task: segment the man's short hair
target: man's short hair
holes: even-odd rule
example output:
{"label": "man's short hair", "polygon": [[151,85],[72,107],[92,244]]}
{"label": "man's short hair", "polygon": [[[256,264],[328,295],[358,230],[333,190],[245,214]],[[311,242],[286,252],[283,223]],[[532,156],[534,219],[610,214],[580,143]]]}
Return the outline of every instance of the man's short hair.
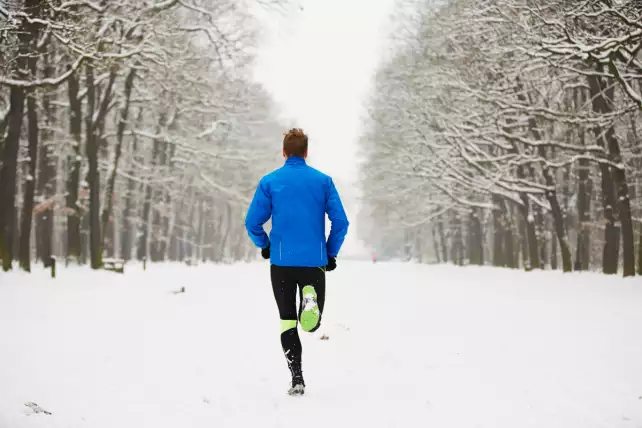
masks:
{"label": "man's short hair", "polygon": [[308,137],[301,128],[294,128],[285,133],[284,132],[283,148],[286,156],[289,157],[294,156],[303,157],[307,154],[308,146]]}

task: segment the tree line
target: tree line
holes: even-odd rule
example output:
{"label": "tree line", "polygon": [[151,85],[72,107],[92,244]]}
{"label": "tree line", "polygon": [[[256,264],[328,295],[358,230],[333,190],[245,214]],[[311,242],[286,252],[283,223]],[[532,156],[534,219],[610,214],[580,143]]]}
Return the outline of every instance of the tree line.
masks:
{"label": "tree line", "polygon": [[[21,268],[29,272],[34,258],[48,264],[55,257],[100,268],[105,257],[158,260],[243,260],[255,254],[243,229],[243,214],[258,176],[279,161],[266,147],[283,128],[268,92],[251,79],[258,27],[249,9],[251,1],[221,0],[90,0],[76,1],[48,0],[0,0],[0,258],[6,272],[16,260]],[[261,1],[262,7],[281,7],[283,1]]]}
{"label": "tree line", "polygon": [[360,215],[362,237],[383,256],[461,264],[490,264],[509,268],[581,270],[600,269],[606,274],[642,275],[642,5],[641,1],[585,0],[450,0],[438,2],[420,0],[399,2],[391,44],[395,47],[377,72],[360,143],[365,160],[362,172],[363,208]]}

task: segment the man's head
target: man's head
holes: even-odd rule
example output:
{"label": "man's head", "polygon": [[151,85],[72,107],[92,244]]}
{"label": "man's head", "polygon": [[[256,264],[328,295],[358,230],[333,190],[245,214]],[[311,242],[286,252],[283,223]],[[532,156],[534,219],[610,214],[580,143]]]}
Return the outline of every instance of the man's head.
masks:
{"label": "man's head", "polygon": [[305,158],[307,158],[308,150],[308,136],[299,128],[293,128],[284,134],[283,147],[283,156],[287,158],[294,156]]}

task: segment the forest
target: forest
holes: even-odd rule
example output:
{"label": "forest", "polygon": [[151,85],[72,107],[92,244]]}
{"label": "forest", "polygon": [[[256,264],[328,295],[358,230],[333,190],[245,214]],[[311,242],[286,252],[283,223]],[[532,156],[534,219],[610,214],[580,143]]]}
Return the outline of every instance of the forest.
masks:
{"label": "forest", "polygon": [[15,267],[13,262],[28,272],[35,260],[50,266],[57,259],[102,268],[104,259],[164,261],[239,261],[255,255],[243,226],[243,217],[257,179],[268,169],[278,164],[278,151],[269,146],[283,131],[274,102],[264,87],[251,79],[259,27],[249,7],[285,8],[285,0],[150,0],[0,0],[0,256],[5,272]]}
{"label": "forest", "polygon": [[360,142],[364,161],[361,175],[363,207],[359,215],[361,237],[377,250],[378,256],[437,263],[473,264],[525,269],[600,270],[607,274],[642,275],[642,2],[635,0],[455,0],[444,2],[400,1],[390,42],[395,47],[377,71]]}

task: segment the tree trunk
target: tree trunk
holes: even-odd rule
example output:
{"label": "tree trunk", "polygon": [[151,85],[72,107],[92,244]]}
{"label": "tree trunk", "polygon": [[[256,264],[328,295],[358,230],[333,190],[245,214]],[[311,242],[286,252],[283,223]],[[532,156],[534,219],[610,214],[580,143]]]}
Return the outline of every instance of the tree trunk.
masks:
{"label": "tree trunk", "polygon": [[180,257],[179,254],[179,246],[180,244],[178,238],[179,233],[178,229],[177,220],[178,213],[177,212],[174,219],[171,223],[170,230],[170,241],[168,249],[168,259],[171,261],[178,261]]}
{"label": "tree trunk", "polygon": [[[153,199],[153,189],[151,184],[148,179],[145,185],[145,197],[141,222],[141,226],[143,229],[139,242],[137,255],[140,260],[147,256],[150,227],[150,216]],[[153,174],[156,170],[156,164],[160,149],[160,140],[154,139],[151,158],[151,170]],[[157,127],[157,133],[159,133],[164,123],[164,116],[161,116],[159,124]],[[150,257],[153,261],[154,257],[153,248],[152,247]]]}
{"label": "tree trunk", "polygon": [[609,127],[606,138],[609,143],[609,150],[612,160],[618,167],[612,168],[612,175],[616,187],[617,197],[618,214],[621,225],[623,260],[623,277],[635,276],[635,266],[634,233],[628,186],[626,176],[625,168],[622,162],[618,141],[613,127]]}
{"label": "tree trunk", "polygon": [[[160,253],[162,261],[166,259],[168,251],[170,236],[170,210],[172,210],[172,200],[170,191],[166,190],[163,204],[165,208],[165,215],[162,222],[162,237]],[[166,164],[170,170],[173,168],[173,162],[175,151],[175,145],[171,144],[166,147],[167,154],[166,157]]]}
{"label": "tree trunk", "polygon": [[[575,270],[582,270],[587,271],[590,267],[590,229],[589,225],[590,219],[590,209],[592,189],[592,183],[590,177],[590,167],[588,159],[582,159],[579,161],[578,174],[578,194],[577,201],[578,223],[576,257]],[[580,134],[581,145],[585,145],[585,132],[581,129]]]}
{"label": "tree trunk", "polygon": [[[564,272],[572,272],[572,267],[571,252],[568,244],[563,215],[556,196],[555,191],[547,190],[546,195],[547,199],[551,205],[553,218],[554,226],[562,257],[562,267]],[[556,253],[551,256],[556,258]]]}
{"label": "tree trunk", "polygon": [[81,244],[80,223],[82,216],[82,210],[79,205],[80,170],[82,157],[81,155],[82,111],[82,103],[78,96],[79,92],[79,81],[78,77],[75,73],[70,76],[68,83],[68,93],[70,108],[70,130],[73,140],[73,153],[68,159],[68,163],[70,170],[69,177],[67,183],[67,194],[66,198],[67,212],[67,251],[66,255],[68,259],[72,258],[79,262],[81,255]]}
{"label": "tree trunk", "polygon": [[500,200],[501,212],[501,225],[503,229],[504,243],[504,266],[514,269],[519,269],[519,245],[517,245],[515,233],[516,229],[513,219],[514,208],[508,206],[506,199]]}
{"label": "tree trunk", "polygon": [[[39,133],[38,116],[36,100],[37,92],[33,90],[28,94],[27,101],[28,129],[28,152],[29,158],[28,167],[29,171],[26,180],[21,219],[20,258],[20,265],[23,270],[30,272],[31,268],[31,244],[30,246],[35,191],[36,177],[36,169],[38,153],[39,139]],[[28,65],[31,76],[34,80],[37,76],[37,55],[31,55],[28,61]],[[32,35],[35,44],[37,38],[37,30],[32,30],[36,33]]]}
{"label": "tree trunk", "polygon": [[544,218],[543,214],[543,210],[539,205],[533,204],[532,209],[535,213],[536,223],[536,236],[538,243],[539,253],[540,269],[545,269],[545,263],[547,259],[547,238]]}
{"label": "tree trunk", "polygon": [[[0,172],[0,256],[3,264],[3,270],[7,271],[11,269],[14,256],[14,246],[17,242],[17,238],[13,232],[17,230],[16,223],[17,216],[15,207],[17,162],[24,112],[25,90],[17,86],[12,86],[10,90],[10,106],[7,121],[0,125],[0,129],[9,126],[3,149],[2,165]],[[27,68],[29,64],[27,59],[31,43],[37,44],[39,23],[30,22],[26,17],[22,17],[18,31],[18,50],[15,65],[12,69],[12,76],[20,80],[28,78]],[[36,17],[40,15],[40,0],[24,0],[24,10],[26,15]]]}
{"label": "tree trunk", "polygon": [[463,252],[463,237],[462,222],[461,217],[459,213],[455,211],[453,215],[452,227],[453,239],[451,250],[451,258],[454,264],[461,266],[463,266],[464,262]]}
{"label": "tree trunk", "polygon": [[[161,250],[161,219],[164,214],[164,208],[162,203],[163,188],[154,189],[159,186],[154,186],[150,194],[150,203],[154,204],[151,208],[151,223],[150,227],[151,233],[150,246],[150,257],[152,261],[162,261]],[[166,147],[162,147],[164,142],[161,138],[155,138],[153,144],[153,154],[152,171],[162,174],[166,163]],[[167,124],[167,116],[164,112],[160,115],[157,130],[158,135],[164,130]]]}
{"label": "tree trunk", "polygon": [[493,216],[493,266],[499,267],[503,267],[507,265],[507,258],[505,255],[505,242],[503,218],[503,202],[499,196],[493,195],[492,199],[494,207],[492,212]]}
{"label": "tree trunk", "polygon": [[[0,172],[0,258],[3,264],[3,271],[11,270],[14,256],[14,236],[16,220],[16,210],[15,206],[17,163],[23,119],[25,91],[20,87],[16,86],[10,88],[10,105],[7,122],[8,130],[4,145],[2,168]],[[28,31],[24,30],[19,34],[19,49],[14,76],[20,78],[25,78],[26,58],[30,37]],[[28,25],[23,19],[23,29]]]}
{"label": "tree trunk", "polygon": [[441,258],[439,249],[439,245],[437,236],[437,232],[436,225],[433,224],[431,230],[432,228],[432,235],[433,245],[437,263],[440,264],[441,262]]}
{"label": "tree trunk", "polygon": [[204,220],[205,217],[204,212],[204,201],[201,199],[198,204],[199,208],[198,209],[198,229],[196,238],[196,242],[198,242],[198,248],[196,258],[200,260],[202,258],[203,248],[203,242]]}
{"label": "tree trunk", "polygon": [[[25,190],[23,198],[23,211],[21,217],[21,233],[19,253],[20,265],[25,271],[30,272],[31,266],[31,236],[37,168],[38,151],[39,147],[39,130],[37,106],[37,91],[34,89],[27,93],[28,137],[28,153],[29,159]],[[32,54],[28,57],[27,64],[30,78],[35,80],[38,76],[37,70],[38,60],[38,45],[39,25],[34,23],[29,24],[31,50]],[[40,1],[34,1],[31,5],[31,10],[28,10],[32,17],[40,17]]]}
{"label": "tree trunk", "polygon": [[[533,269],[537,269],[541,267],[539,256],[539,246],[537,240],[535,226],[535,219],[530,208],[530,201],[525,193],[520,193],[520,198],[522,201],[520,208],[522,212],[524,222],[523,225],[525,233],[523,237],[525,243],[524,248],[524,252],[525,270],[529,271]],[[528,248],[528,258],[526,255],[526,248]]]}
{"label": "tree trunk", "polygon": [[[557,242],[559,242],[555,239],[552,239],[551,242],[550,264],[552,270],[557,270],[558,268],[557,247]],[[569,253],[570,255],[570,250]]]}
{"label": "tree trunk", "polygon": [[640,224],[640,236],[638,242],[638,274],[642,276],[642,224]]}
{"label": "tree trunk", "polygon": [[[600,166],[602,186],[602,197],[604,208],[604,216],[606,221],[605,234],[605,243],[603,251],[603,272],[606,274],[616,274],[618,270],[619,252],[619,230],[616,225],[618,216],[615,196],[614,179],[611,169],[608,164],[600,161]],[[592,102],[593,111],[600,114],[608,114],[613,108],[607,104],[606,98],[603,94],[605,90],[606,84],[602,79],[594,76],[589,76],[588,79]],[[598,145],[606,150],[608,144],[605,137],[605,133],[601,126],[596,126],[594,130]],[[612,125],[609,126],[612,132]],[[602,69],[598,66],[598,70]]]}
{"label": "tree trunk", "polygon": [[185,238],[185,232],[182,228],[179,232],[181,236],[177,236],[178,254],[178,261],[182,262],[185,260],[186,254],[186,249],[185,245],[186,245],[184,238]]}
{"label": "tree trunk", "polygon": [[[55,121],[54,114],[54,108],[51,102],[56,93],[52,91],[44,91],[43,96],[43,110],[45,114],[45,129],[41,132],[42,140],[40,144],[38,157],[39,165],[38,170],[37,193],[43,206],[37,210],[36,223],[37,253],[38,258],[48,267],[53,253],[52,242],[54,230],[55,203],[54,199],[56,192],[56,157],[52,147],[54,134],[52,128]],[[49,55],[45,55],[44,77],[49,79],[53,74],[54,69],[51,64]]]}
{"label": "tree trunk", "polygon": [[87,102],[87,112],[85,121],[86,131],[86,152],[89,168],[88,174],[89,194],[89,212],[90,256],[92,269],[100,269],[102,266],[100,218],[99,214],[100,198],[100,180],[98,166],[98,153],[97,130],[98,128],[94,122],[94,117],[96,102],[96,88],[94,80],[94,75],[93,62],[89,60],[86,66]]}
{"label": "tree trunk", "polygon": [[[623,277],[635,276],[635,253],[634,232],[628,185],[627,181],[625,168],[620,149],[618,138],[616,135],[614,125],[610,125],[606,132],[605,138],[608,144],[609,158],[616,167],[612,167],[612,175],[617,195],[618,212],[621,225],[623,257]],[[609,111],[613,111],[615,89],[614,85],[602,86],[604,89],[601,93],[601,98],[605,101],[604,105]],[[602,79],[596,78],[600,84]]]}
{"label": "tree trunk", "polygon": [[[135,69],[131,69],[125,81],[124,104],[120,112],[120,116],[117,131],[117,139],[114,157],[114,161],[108,181],[105,196],[104,208],[102,214],[102,230],[106,232],[109,219],[111,215],[113,207],[114,193],[115,184],[119,162],[121,157],[123,141],[124,141],[124,133],[129,114],[131,94],[135,77]],[[104,249],[105,241],[104,236],[102,244]]]}
{"label": "tree trunk", "polygon": [[469,227],[469,264],[482,265],[484,264],[483,248],[483,240],[482,227],[479,213],[474,209],[470,212]]}
{"label": "tree trunk", "polygon": [[[133,233],[135,229],[132,224],[132,219],[134,215],[134,195],[137,184],[133,177],[136,175],[136,162],[139,160],[138,155],[138,141],[135,133],[132,137],[132,146],[130,154],[131,162],[129,170],[129,175],[126,199],[126,202],[123,214],[123,227],[121,233],[121,256],[127,261],[131,259],[133,246]],[[137,119],[136,120],[138,125],[142,123],[143,115],[143,109],[140,107]]]}
{"label": "tree trunk", "polygon": [[145,185],[145,193],[144,197],[143,206],[142,216],[140,220],[140,226],[142,230],[138,244],[137,256],[138,260],[142,260],[147,257],[148,252],[147,247],[148,249],[149,222],[151,206],[152,190],[151,185],[148,181]]}
{"label": "tree trunk", "polygon": [[10,106],[7,137],[5,141],[2,169],[0,174],[0,257],[3,262],[3,270],[8,271],[12,268],[14,236],[16,186],[17,160],[24,110],[24,90],[18,87],[12,87],[10,91]]}
{"label": "tree trunk", "polygon": [[443,222],[443,218],[442,220],[438,222],[438,227],[441,245],[443,263],[448,263],[448,253],[447,240],[445,234]]}
{"label": "tree trunk", "polygon": [[[5,134],[8,121],[9,113],[8,111],[4,116],[0,116],[0,153],[4,153],[5,141]],[[0,171],[2,168],[2,164],[3,160],[4,159],[0,158]]]}
{"label": "tree trunk", "polygon": [[[226,250],[231,244],[230,236],[232,229],[232,220],[233,216],[232,211],[230,204],[226,204],[225,210],[222,210],[221,223],[219,227],[219,231],[223,234],[219,245],[220,245],[219,251],[221,260],[223,260],[227,257]],[[434,227],[433,230],[434,233]]]}

